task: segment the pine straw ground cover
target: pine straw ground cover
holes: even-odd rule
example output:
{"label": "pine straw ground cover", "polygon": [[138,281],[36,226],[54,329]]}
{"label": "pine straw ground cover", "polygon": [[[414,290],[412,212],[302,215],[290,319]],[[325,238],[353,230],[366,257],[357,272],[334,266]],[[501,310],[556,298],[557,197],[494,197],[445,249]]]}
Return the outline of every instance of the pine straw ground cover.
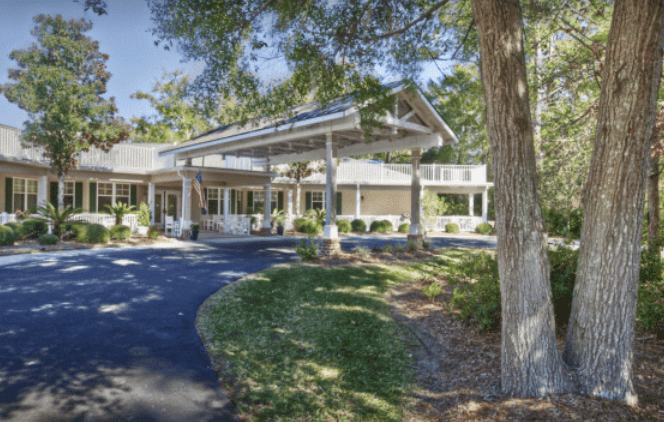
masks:
{"label": "pine straw ground cover", "polygon": [[[432,251],[347,254],[332,258],[319,258],[308,264],[286,265],[253,275],[211,296],[198,311],[197,327],[220,378],[244,420],[309,420],[504,421],[664,421],[664,342],[656,340],[653,333],[637,332],[634,373],[641,407],[633,408],[609,401],[574,395],[561,395],[540,399],[517,399],[500,395],[500,333],[482,333],[468,324],[456,321],[446,302],[452,291],[446,283],[445,270],[450,262],[475,251],[449,249]],[[430,304],[421,289],[431,284],[434,277],[443,287],[442,295]],[[559,337],[561,347],[565,333],[561,331]]]}

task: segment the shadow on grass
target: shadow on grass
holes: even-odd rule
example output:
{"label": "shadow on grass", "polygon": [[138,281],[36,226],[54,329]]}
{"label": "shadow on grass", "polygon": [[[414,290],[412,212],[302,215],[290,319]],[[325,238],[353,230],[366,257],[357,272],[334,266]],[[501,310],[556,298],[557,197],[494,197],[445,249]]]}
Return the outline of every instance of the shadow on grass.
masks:
{"label": "shadow on grass", "polygon": [[222,362],[229,379],[238,379],[234,397],[241,411],[249,412],[259,419],[280,418],[295,420],[307,417],[333,417],[339,420],[369,418],[379,420],[401,420],[408,390],[411,360],[407,347],[410,341],[391,317],[385,293],[391,286],[445,264],[445,259],[437,258],[428,263],[420,263],[410,267],[351,267],[327,269],[304,266],[271,270],[254,280],[248,280],[211,298],[208,303],[210,312],[198,322],[201,331],[208,334],[210,353]]}

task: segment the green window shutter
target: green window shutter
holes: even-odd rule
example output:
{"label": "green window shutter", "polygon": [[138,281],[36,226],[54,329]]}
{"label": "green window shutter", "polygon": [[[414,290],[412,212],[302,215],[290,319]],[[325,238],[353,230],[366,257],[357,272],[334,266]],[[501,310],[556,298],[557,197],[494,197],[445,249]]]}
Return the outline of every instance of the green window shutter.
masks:
{"label": "green window shutter", "polygon": [[57,197],[58,191],[58,182],[50,182],[50,200],[51,204],[55,207],[57,207],[58,203]]}
{"label": "green window shutter", "polygon": [[281,211],[285,210],[284,209],[284,192],[282,191],[278,191],[277,194],[277,209]]}
{"label": "green window shutter", "polygon": [[230,213],[232,214],[236,214],[236,191],[235,189],[231,189],[230,194]]}
{"label": "green window shutter", "polygon": [[97,183],[95,182],[90,182],[89,185],[89,212],[94,213],[98,212],[97,211]]}
{"label": "green window shutter", "polygon": [[310,192],[305,192],[305,210],[308,210],[312,208],[312,193]]}
{"label": "green window shutter", "polygon": [[[253,191],[247,191],[247,206],[249,210],[250,206],[253,210]],[[255,213],[255,210],[254,211]]]}
{"label": "green window shutter", "polygon": [[13,204],[13,179],[10,177],[6,177],[5,186],[5,210],[8,214],[13,212],[12,208]]}
{"label": "green window shutter", "polygon": [[131,184],[133,185],[130,185],[130,206],[137,206],[137,187],[135,184]]}
{"label": "green window shutter", "polygon": [[237,191],[237,197],[233,202],[237,204],[237,214],[242,214],[243,212],[242,193],[242,191]]}
{"label": "green window shutter", "polygon": [[337,215],[343,214],[342,213],[342,194],[341,192],[337,192],[336,199],[336,211]]}
{"label": "green window shutter", "polygon": [[81,182],[75,182],[74,208],[79,208],[83,206],[83,183]]}

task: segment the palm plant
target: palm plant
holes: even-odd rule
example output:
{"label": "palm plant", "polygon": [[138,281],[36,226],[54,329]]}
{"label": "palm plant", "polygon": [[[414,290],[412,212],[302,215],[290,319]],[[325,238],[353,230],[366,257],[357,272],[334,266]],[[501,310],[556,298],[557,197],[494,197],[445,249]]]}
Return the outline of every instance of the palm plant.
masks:
{"label": "palm plant", "polygon": [[306,217],[309,218],[320,221],[325,222],[326,218],[326,210],[322,209],[309,209],[305,214]]}
{"label": "palm plant", "polygon": [[59,209],[50,203],[46,203],[46,205],[37,207],[36,210],[40,217],[37,219],[45,222],[53,227],[53,233],[62,241],[62,226],[70,220],[74,215],[82,212],[82,208],[72,208],[71,206],[67,206],[63,209]]}
{"label": "palm plant", "polygon": [[283,224],[285,220],[284,212],[285,211],[281,210],[273,209],[271,215],[271,221],[273,226],[275,223],[279,226],[283,225]]}
{"label": "palm plant", "polygon": [[121,225],[123,217],[128,214],[135,210],[135,206],[128,206],[122,202],[118,202],[113,208],[109,204],[104,206],[109,209],[101,212],[115,216],[115,225]]}

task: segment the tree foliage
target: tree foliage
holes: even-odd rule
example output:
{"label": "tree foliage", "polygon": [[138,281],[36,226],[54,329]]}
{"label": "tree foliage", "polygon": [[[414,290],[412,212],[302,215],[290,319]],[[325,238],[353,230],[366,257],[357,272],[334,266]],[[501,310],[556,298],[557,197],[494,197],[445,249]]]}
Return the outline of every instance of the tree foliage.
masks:
{"label": "tree foliage", "polygon": [[[25,124],[24,141],[44,147],[46,158],[50,159],[52,169],[62,181],[66,173],[78,165],[78,153],[95,147],[108,151],[114,144],[129,138],[132,129],[120,119],[115,117],[117,110],[112,97],[108,100],[102,97],[106,90],[106,84],[111,75],[107,72],[105,63],[109,56],[98,51],[98,43],[84,34],[92,28],[91,23],[82,19],[66,21],[60,16],[39,15],[33,19],[37,25],[31,32],[37,40],[29,49],[12,51],[9,58],[17,62],[18,69],[9,69],[9,82],[0,88],[8,100],[28,112],[30,119]],[[58,202],[62,208],[62,189],[59,189]]]}
{"label": "tree foliage", "polygon": [[[430,52],[437,51],[443,40],[444,28],[438,16],[450,1],[392,0],[373,1],[281,0],[216,0],[202,3],[194,0],[149,0],[155,26],[153,33],[170,48],[175,44],[188,60],[205,60],[206,68],[196,81],[195,92],[214,101],[219,96],[238,99],[238,115],[242,121],[252,114],[276,116],[287,115],[290,108],[303,102],[313,94],[314,99],[324,104],[352,92],[359,105],[365,136],[378,126],[376,114],[392,108],[395,99],[389,88],[383,86],[375,75],[378,70],[386,70],[394,75],[413,76],[425,60],[430,60]],[[260,73],[259,66],[284,69],[283,75]]]}
{"label": "tree foliage", "polygon": [[152,94],[139,91],[131,95],[131,98],[148,100],[155,113],[151,116],[135,117],[131,119],[136,126],[135,140],[145,142],[158,143],[179,142],[188,140],[194,136],[209,130],[212,126],[204,109],[188,99],[186,89],[189,83],[188,75],[184,74],[181,69],[170,73],[164,71],[160,81],[158,80],[152,90]]}

